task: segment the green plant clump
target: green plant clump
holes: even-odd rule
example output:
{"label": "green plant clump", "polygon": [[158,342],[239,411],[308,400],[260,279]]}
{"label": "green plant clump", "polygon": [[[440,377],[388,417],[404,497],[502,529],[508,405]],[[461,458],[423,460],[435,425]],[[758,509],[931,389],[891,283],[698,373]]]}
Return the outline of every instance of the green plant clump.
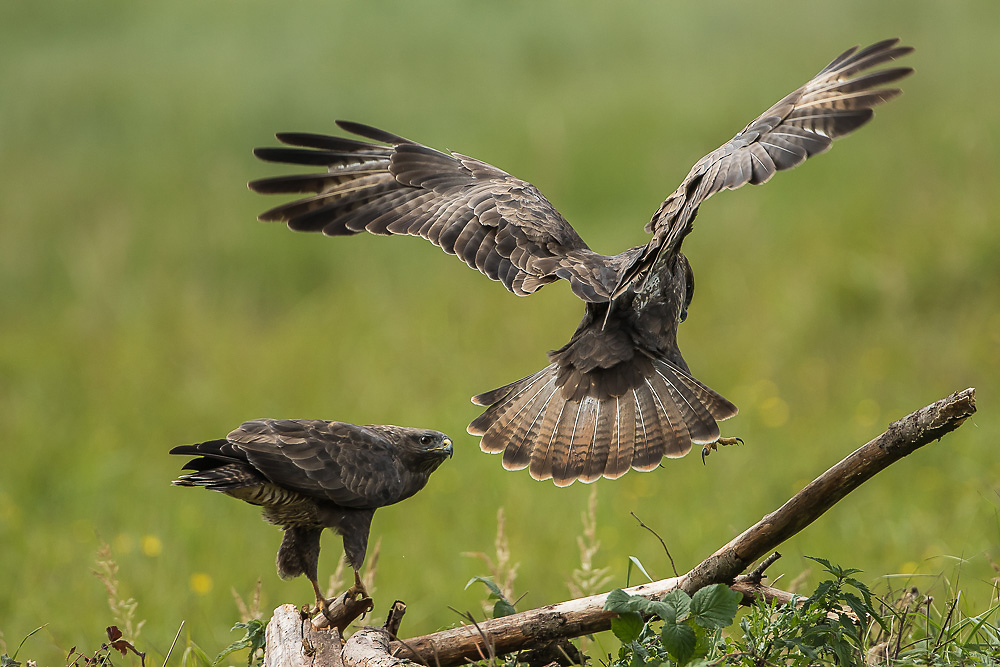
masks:
{"label": "green plant clump", "polygon": [[622,643],[617,659],[610,661],[611,667],[737,665],[745,667],[827,665],[1000,665],[1000,630],[989,621],[996,617],[1000,604],[970,618],[955,612],[960,595],[953,597],[944,614],[934,610],[931,597],[914,604],[915,598],[909,593],[896,605],[877,600],[865,584],[852,576],[860,570],[839,567],[821,558],[811,558],[822,566],[828,575],[809,597],[797,597],[787,602],[758,600],[739,621],[739,631],[725,630],[734,622],[740,595],[721,585],[706,587],[692,597],[675,590],[657,602],[615,590],[609,595],[605,608],[618,614],[612,622],[612,631]]}
{"label": "green plant clump", "polygon": [[[693,597],[680,590],[671,591],[662,600],[652,601],[640,596],[629,595],[620,589],[610,592],[604,609],[616,612],[619,616],[612,620],[612,631],[623,644],[613,667],[637,667],[641,665],[701,665],[716,654],[720,645],[720,631],[731,624],[737,612],[741,595],[718,583],[697,591]],[[653,616],[647,621],[643,621],[646,616]]]}

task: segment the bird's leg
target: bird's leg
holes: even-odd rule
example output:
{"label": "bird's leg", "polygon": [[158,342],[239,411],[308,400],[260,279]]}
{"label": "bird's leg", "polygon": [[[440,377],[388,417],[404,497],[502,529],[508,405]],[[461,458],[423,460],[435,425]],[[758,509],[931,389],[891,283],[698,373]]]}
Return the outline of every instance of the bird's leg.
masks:
{"label": "bird's leg", "polygon": [[355,569],[354,571],[355,579],[355,584],[347,592],[347,597],[352,599],[358,596],[363,599],[369,597],[366,589],[359,575],[359,571]]}
{"label": "bird's leg", "polygon": [[310,577],[310,582],[314,590],[316,598],[317,608],[328,620],[332,620],[328,614],[329,606],[327,601],[318,584],[317,580]]}
{"label": "bird's leg", "polygon": [[745,443],[740,437],[720,437],[719,439],[711,443],[704,445],[702,451],[703,464],[711,451],[717,450],[721,446],[734,445],[738,444],[741,445]]}

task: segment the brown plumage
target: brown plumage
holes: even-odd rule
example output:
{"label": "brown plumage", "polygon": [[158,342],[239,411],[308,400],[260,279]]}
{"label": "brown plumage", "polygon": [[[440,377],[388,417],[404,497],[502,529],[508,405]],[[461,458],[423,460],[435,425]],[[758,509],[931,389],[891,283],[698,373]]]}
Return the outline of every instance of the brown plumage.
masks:
{"label": "brown plumage", "polygon": [[532,476],[562,485],[656,468],[662,457],[683,457],[694,443],[709,445],[720,440],[717,422],[737,414],[735,405],[693,378],[676,344],[677,327],[684,319],[693,294],[693,272],[680,249],[702,202],[718,191],[767,182],[771,176],[829,148],[833,140],[862,126],[873,116],[873,107],[898,95],[899,89],[885,87],[912,72],[908,67],[872,70],[912,51],[893,39],[843,53],[811,80],[770,108],[725,144],[698,161],[645,227],[653,236],[648,243],[609,257],[594,252],[535,187],[477,159],[454,153],[444,153],[387,132],[355,123],[337,122],[342,129],[377,143],[314,134],[281,133],[277,139],[296,148],[260,148],[254,154],[267,161],[326,167],[323,173],[266,178],[248,184],[259,193],[315,193],[269,210],[259,219],[286,222],[291,229],[337,236],[367,232],[384,235],[403,234],[423,237],[518,295],[527,295],[558,279],[565,279],[587,308],[580,326],[566,346],[549,353],[550,365],[526,378],[472,398],[488,409],[468,427],[471,434],[482,436],[482,450],[502,454],[506,469],[528,468]]}
{"label": "brown plumage", "polygon": [[248,421],[223,439],[172,448],[171,454],[196,456],[183,467],[194,472],[180,476],[173,484],[183,486],[203,486],[262,507],[264,519],[285,529],[276,562],[279,575],[286,579],[304,574],[311,582],[320,607],[325,609],[325,601],[318,586],[317,575],[321,531],[331,527],[342,536],[346,561],[354,569],[357,592],[365,593],[358,574],[365,558],[371,520],[376,509],[408,498],[424,487],[431,473],[453,452],[450,438],[436,431],[385,425],[358,426],[337,421],[264,419]]}

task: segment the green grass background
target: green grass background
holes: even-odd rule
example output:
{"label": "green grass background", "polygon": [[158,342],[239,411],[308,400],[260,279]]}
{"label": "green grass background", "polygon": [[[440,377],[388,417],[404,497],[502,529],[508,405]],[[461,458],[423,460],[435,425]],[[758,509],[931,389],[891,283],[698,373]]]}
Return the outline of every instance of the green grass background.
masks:
{"label": "green grass background", "polygon": [[[1000,230],[997,226],[1000,18],[993,1],[792,2],[325,2],[80,0],[0,4],[0,448],[0,631],[9,651],[35,626],[49,624],[20,654],[58,665],[71,646],[94,650],[111,620],[103,586],[91,573],[99,544],[111,544],[125,595],[137,599],[142,649],[163,655],[180,621],[212,656],[230,641],[237,614],[230,588],[247,595],[261,577],[265,608],[312,599],[306,581],[280,582],[273,570],[279,532],[261,522],[254,509],[220,495],[169,486],[183,461],[165,454],[171,446],[222,436],[247,418],[300,417],[427,426],[451,433],[458,451],[418,497],[376,515],[372,537],[384,536],[375,618],[397,597],[410,603],[403,632],[417,635],[459,622],[449,607],[477,610],[484,589],[462,587],[486,568],[461,552],[493,550],[496,508],[503,505],[524,608],[566,599],[588,485],[560,489],[502,469],[463,429],[478,413],[467,397],[533,372],[573,332],[583,308],[562,283],[520,300],[419,239],[367,237],[325,239],[254,221],[257,213],[278,202],[248,192],[245,181],[281,171],[253,159],[251,147],[271,144],[274,131],[332,131],[337,117],[367,122],[435,146],[477,156],[536,184],[598,251],[613,253],[644,241],[643,225],[692,164],[848,46],[897,35],[917,47],[903,96],[880,110],[872,124],[805,166],[760,187],[723,194],[706,205],[684,248],[697,272],[698,292],[679,342],[696,375],[742,408],[723,428],[747,443],[700,462],[696,455],[598,486],[598,560],[622,586],[631,554],[658,577],[670,574],[659,543],[628,515],[633,510],[665,539],[681,569],[694,564],[900,416],[961,388],[977,386],[980,413],[959,431],[883,473],[785,546],[770,574],[793,577],[811,566],[805,554],[860,568],[873,586],[887,573],[916,573],[922,589],[939,585],[941,572],[985,605],[998,551],[1000,336]],[[341,553],[337,538],[326,536],[320,573],[331,573]],[[190,582],[199,573],[212,590],[198,593]]]}

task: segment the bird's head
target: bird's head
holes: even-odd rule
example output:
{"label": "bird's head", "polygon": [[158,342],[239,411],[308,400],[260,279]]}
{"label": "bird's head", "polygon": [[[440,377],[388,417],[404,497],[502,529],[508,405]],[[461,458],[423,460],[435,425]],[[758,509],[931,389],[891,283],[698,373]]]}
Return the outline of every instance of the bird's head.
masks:
{"label": "bird's head", "polygon": [[666,330],[676,332],[677,325],[685,321],[694,292],[694,274],[688,259],[682,253],[677,252],[658,262],[635,291],[635,296],[631,303],[632,309],[639,312],[639,317],[648,319],[647,330]]}
{"label": "bird's head", "polygon": [[451,439],[443,433],[437,431],[420,429],[409,429],[399,446],[406,458],[414,468],[429,473],[436,469],[443,461],[453,455],[453,444]]}

